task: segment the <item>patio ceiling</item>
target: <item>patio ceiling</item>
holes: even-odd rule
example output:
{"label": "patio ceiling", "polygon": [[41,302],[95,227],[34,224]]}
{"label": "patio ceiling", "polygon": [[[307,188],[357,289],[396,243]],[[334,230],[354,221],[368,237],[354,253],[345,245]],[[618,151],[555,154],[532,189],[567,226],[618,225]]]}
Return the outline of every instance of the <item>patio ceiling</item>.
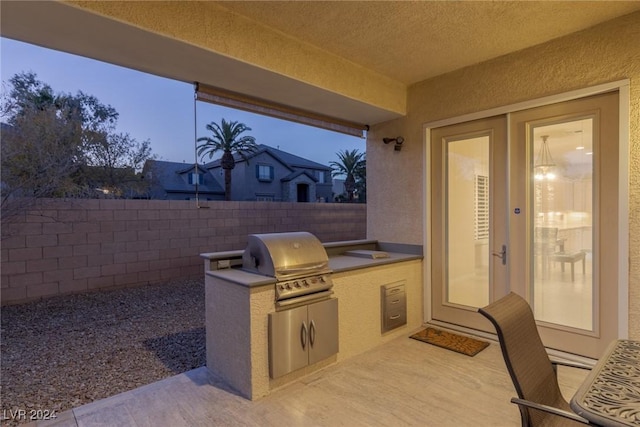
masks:
{"label": "patio ceiling", "polygon": [[255,1],[229,1],[223,3],[223,7],[301,40],[324,49],[407,85],[532,46],[591,27],[599,23],[640,9],[640,2],[625,2],[524,1],[391,1],[369,2],[362,1],[314,2],[277,1],[273,2]]}
{"label": "patio ceiling", "polygon": [[548,41],[640,9],[640,2],[575,2],[571,1],[491,2],[461,1],[383,2],[305,2],[283,1],[264,2],[244,1],[209,2],[27,2],[2,1],[0,32],[3,36],[187,82],[197,81],[306,110],[367,124],[373,124],[406,115],[406,87],[423,80]]}

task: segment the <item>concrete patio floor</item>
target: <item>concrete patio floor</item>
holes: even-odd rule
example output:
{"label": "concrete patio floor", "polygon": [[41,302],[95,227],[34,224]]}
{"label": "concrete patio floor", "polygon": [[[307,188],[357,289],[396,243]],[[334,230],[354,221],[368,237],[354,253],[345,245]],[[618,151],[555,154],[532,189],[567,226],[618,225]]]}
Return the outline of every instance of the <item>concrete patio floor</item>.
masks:
{"label": "concrete patio floor", "polygon": [[[255,402],[237,396],[203,367],[64,412],[55,420],[30,424],[40,426],[241,426],[414,426],[519,426],[520,422],[518,408],[508,401],[515,393],[504,364],[498,344],[494,343],[473,358],[407,338],[409,334],[343,362],[337,363],[277,390]],[[560,367],[559,379],[564,396],[569,399],[586,375],[586,371]]]}

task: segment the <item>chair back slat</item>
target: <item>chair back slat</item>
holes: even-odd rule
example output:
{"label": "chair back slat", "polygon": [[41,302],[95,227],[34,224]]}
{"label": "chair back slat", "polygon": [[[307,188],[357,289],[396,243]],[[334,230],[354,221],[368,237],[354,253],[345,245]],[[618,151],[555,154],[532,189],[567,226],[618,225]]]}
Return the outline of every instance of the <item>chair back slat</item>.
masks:
{"label": "chair back slat", "polygon": [[[555,372],[538,332],[533,313],[529,305],[523,298],[512,292],[499,300],[479,310],[479,312],[490,320],[496,329],[504,359],[518,396],[523,399],[555,407],[568,408],[568,404],[561,394]],[[527,414],[531,426],[541,425],[549,415],[538,411],[528,410]]]}

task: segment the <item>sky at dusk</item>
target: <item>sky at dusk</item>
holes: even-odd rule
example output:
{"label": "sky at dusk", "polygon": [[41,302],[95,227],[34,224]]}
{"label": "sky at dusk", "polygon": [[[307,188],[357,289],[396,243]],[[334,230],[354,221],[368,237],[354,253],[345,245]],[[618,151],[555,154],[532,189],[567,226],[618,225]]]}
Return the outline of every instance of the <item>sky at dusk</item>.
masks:
{"label": "sky at dusk", "polygon": [[14,75],[21,72],[35,72],[39,80],[49,85],[55,93],[63,92],[75,94],[79,91],[96,96],[101,103],[114,107],[119,114],[117,131],[127,133],[138,141],[150,140],[153,153],[163,160],[192,163],[195,159],[195,137],[211,136],[204,126],[213,121],[220,123],[221,118],[242,122],[253,130],[244,134],[255,136],[257,143],[268,145],[325,165],[337,160],[336,152],[355,149],[365,153],[367,143],[363,139],[263,116],[201,102],[196,102],[197,120],[197,134],[194,130],[194,89],[192,84],[172,80],[105,63],[0,37],[0,73],[3,94],[9,90],[8,80]]}

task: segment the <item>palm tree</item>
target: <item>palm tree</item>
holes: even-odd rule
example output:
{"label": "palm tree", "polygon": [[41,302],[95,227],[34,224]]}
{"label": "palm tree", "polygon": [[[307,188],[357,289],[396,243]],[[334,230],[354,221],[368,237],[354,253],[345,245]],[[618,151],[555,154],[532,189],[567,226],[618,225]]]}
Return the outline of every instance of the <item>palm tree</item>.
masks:
{"label": "palm tree", "polygon": [[247,155],[256,151],[258,147],[253,136],[239,136],[243,133],[252,130],[244,124],[236,121],[227,121],[223,118],[220,125],[214,122],[206,125],[206,129],[212,132],[213,137],[201,137],[196,140],[199,142],[203,141],[203,144],[198,145],[197,154],[202,160],[207,154],[210,160],[216,152],[222,151],[221,166],[224,171],[225,185],[225,200],[231,201],[231,170],[235,168],[235,161],[234,154],[238,154],[246,161],[248,161]]}
{"label": "palm tree", "polygon": [[350,151],[346,150],[336,153],[340,161],[339,162],[333,161],[329,163],[333,170],[331,176],[346,176],[344,185],[348,200],[351,203],[354,199],[354,193],[357,181],[362,181],[365,176],[366,166],[365,153],[361,153],[356,149]]}

